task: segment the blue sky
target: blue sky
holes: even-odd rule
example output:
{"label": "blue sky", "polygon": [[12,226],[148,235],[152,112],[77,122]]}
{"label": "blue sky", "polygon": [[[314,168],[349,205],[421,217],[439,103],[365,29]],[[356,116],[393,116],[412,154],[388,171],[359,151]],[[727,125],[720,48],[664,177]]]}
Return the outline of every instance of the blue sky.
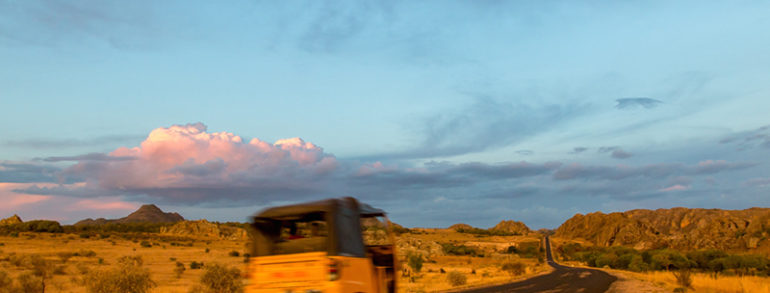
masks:
{"label": "blue sky", "polygon": [[[69,223],[87,217],[118,217],[143,203],[151,202],[189,218],[241,221],[264,206],[351,194],[386,209],[395,221],[410,226],[447,226],[460,221],[487,228],[503,218],[521,220],[534,228],[554,228],[575,213],[681,206],[736,209],[770,205],[769,131],[770,87],[770,5],[761,1],[713,2],[691,1],[602,2],[596,1],[503,2],[493,1],[358,1],[344,2],[296,1],[233,1],[226,3],[183,1],[0,1],[0,198],[10,204],[0,207],[0,217],[18,213],[24,218],[52,218]],[[177,149],[176,162],[167,161],[156,150]],[[221,142],[216,133],[227,133],[240,138]],[[149,133],[158,133],[178,140],[152,140]],[[296,136],[302,142],[275,143]],[[269,145],[251,144],[252,138]]]}

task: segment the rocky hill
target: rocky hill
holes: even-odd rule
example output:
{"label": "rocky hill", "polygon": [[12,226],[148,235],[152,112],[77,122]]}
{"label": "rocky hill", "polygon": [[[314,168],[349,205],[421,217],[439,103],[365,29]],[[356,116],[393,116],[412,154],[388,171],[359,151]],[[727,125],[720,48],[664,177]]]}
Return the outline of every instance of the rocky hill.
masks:
{"label": "rocky hill", "polygon": [[172,223],[184,221],[183,217],[177,213],[168,213],[164,212],[159,208],[152,204],[140,206],[140,208],[127,216],[119,219],[106,219],[102,218],[94,219],[89,218],[75,223],[76,226],[85,225],[101,225],[111,223]]}
{"label": "rocky hill", "polygon": [[491,232],[495,232],[508,233],[516,235],[526,235],[532,232],[529,228],[522,222],[510,220],[503,220],[495,226],[489,229]]}
{"label": "rocky hill", "polygon": [[670,209],[646,210],[642,209],[606,214],[600,212],[590,213],[586,215],[578,214],[565,222],[556,230],[554,237],[586,240],[600,246],[626,245],[641,249],[668,247],[680,249],[702,249],[709,248],[727,250],[738,250],[753,249],[763,246],[770,246],[770,208],[754,208],[742,210],[699,209],[673,208]]}
{"label": "rocky hill", "polygon": [[8,218],[0,220],[0,226],[6,226],[19,224],[23,223],[23,222],[19,216],[15,214],[14,215]]}
{"label": "rocky hill", "polygon": [[451,225],[448,229],[458,231],[465,231],[474,229],[475,228],[470,225],[462,223],[458,223],[458,224]]}
{"label": "rocky hill", "polygon": [[160,227],[160,234],[165,235],[212,238],[232,240],[242,240],[247,238],[247,233],[245,229],[216,223],[211,223],[204,219],[200,220],[192,221],[181,221],[169,227]]}

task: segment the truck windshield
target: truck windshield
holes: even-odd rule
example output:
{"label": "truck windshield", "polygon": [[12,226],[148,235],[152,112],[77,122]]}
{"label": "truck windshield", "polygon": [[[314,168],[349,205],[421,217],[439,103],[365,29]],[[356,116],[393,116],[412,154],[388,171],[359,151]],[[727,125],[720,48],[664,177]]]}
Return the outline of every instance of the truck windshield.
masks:
{"label": "truck windshield", "polygon": [[257,256],[289,254],[309,252],[328,251],[329,230],[327,223],[322,215],[292,219],[287,219],[261,222],[254,225],[258,232],[255,250]]}

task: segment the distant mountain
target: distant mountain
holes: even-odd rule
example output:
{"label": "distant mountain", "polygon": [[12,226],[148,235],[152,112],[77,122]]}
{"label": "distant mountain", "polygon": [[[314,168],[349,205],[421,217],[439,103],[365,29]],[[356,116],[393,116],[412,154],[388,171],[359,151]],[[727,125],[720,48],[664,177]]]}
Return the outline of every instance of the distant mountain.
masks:
{"label": "distant mountain", "polygon": [[458,231],[468,231],[473,229],[475,228],[470,225],[462,223],[458,223],[453,225],[452,225],[447,229]]}
{"label": "distant mountain", "polygon": [[85,225],[101,225],[111,223],[174,223],[184,221],[183,217],[177,213],[168,213],[164,212],[159,208],[153,204],[140,206],[140,208],[127,216],[119,219],[109,219],[99,218],[94,220],[90,218],[80,221],[75,224],[76,226]]}
{"label": "distant mountain", "polygon": [[5,226],[18,224],[23,223],[23,222],[19,216],[15,214],[14,215],[8,218],[0,220],[0,226]]}
{"label": "distant mountain", "polygon": [[727,250],[737,250],[754,249],[760,247],[770,247],[770,208],[754,208],[742,210],[699,209],[673,208],[670,209],[646,210],[642,209],[606,214],[599,212],[591,213],[586,215],[578,214],[569,219],[556,230],[554,237],[586,240],[600,246],[626,245],[641,249],[668,247],[680,249],[703,249],[707,248]]}
{"label": "distant mountain", "polygon": [[489,229],[492,232],[497,232],[508,233],[518,235],[526,235],[532,232],[523,222],[510,220],[503,220],[495,226]]}

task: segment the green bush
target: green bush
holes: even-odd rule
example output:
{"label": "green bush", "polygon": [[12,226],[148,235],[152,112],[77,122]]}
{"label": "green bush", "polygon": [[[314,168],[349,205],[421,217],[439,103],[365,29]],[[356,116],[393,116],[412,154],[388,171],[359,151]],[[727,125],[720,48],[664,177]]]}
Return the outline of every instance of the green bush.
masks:
{"label": "green bush", "polygon": [[407,258],[407,262],[408,266],[412,268],[414,272],[420,272],[424,261],[421,254],[408,253]]}
{"label": "green bush", "polygon": [[203,267],[203,263],[201,263],[203,262],[199,263],[195,261],[192,261],[189,267],[191,268],[189,269],[199,269]]}
{"label": "green bush", "polygon": [[463,245],[457,245],[450,243],[445,243],[441,244],[443,250],[446,254],[453,255],[464,255],[477,256],[481,255],[476,249]]}
{"label": "green bush", "polygon": [[467,282],[467,277],[463,274],[457,271],[452,271],[447,274],[447,281],[453,286],[458,286],[465,285]]}

